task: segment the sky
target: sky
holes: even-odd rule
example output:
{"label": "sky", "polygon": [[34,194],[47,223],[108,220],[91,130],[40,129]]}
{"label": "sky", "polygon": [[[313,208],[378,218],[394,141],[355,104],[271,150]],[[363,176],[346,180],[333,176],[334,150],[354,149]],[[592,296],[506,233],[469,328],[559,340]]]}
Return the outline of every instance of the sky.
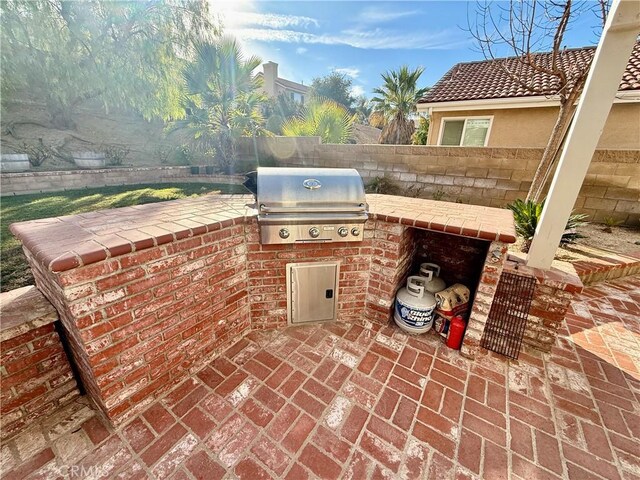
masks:
{"label": "sky", "polygon": [[[412,68],[421,66],[425,69],[418,86],[431,86],[456,63],[485,59],[467,29],[469,15],[473,16],[476,3],[459,1],[321,1],[273,1],[243,0],[225,1],[211,0],[213,9],[219,16],[224,26],[224,32],[234,36],[240,41],[245,55],[258,55],[263,62],[272,61],[279,64],[278,76],[307,85],[316,77],[322,77],[334,71],[347,75],[353,82],[352,94],[372,97],[372,89],[381,86],[381,74],[405,64]],[[593,29],[598,20],[592,15],[582,15],[571,26],[564,43],[568,48],[594,45],[599,40]]]}

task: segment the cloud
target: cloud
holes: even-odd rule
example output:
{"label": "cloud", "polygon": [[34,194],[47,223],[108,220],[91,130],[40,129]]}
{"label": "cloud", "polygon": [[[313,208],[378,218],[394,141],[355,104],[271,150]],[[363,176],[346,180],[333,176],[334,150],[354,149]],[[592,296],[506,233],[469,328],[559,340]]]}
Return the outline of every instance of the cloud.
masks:
{"label": "cloud", "polygon": [[288,27],[302,27],[307,28],[311,26],[319,27],[318,20],[313,18],[304,16],[276,14],[243,12],[237,12],[233,14],[234,24],[247,26],[251,25],[278,29]]}
{"label": "cloud", "polygon": [[399,19],[405,17],[414,15],[418,13],[416,10],[406,11],[388,10],[377,6],[375,7],[369,7],[362,10],[356,18],[361,22],[369,24],[378,23],[382,23]]}
{"label": "cloud", "polygon": [[307,48],[303,47],[299,47],[295,50],[297,54],[301,55],[307,52],[308,50]]}
{"label": "cloud", "polygon": [[354,79],[358,78],[360,71],[358,68],[352,67],[347,67],[337,68],[333,67],[335,68],[331,68],[331,70],[340,74],[343,74]]}
{"label": "cloud", "polygon": [[360,96],[365,94],[365,90],[362,86],[358,85],[353,85],[350,91],[351,94],[356,97]]}
{"label": "cloud", "polygon": [[461,38],[459,30],[446,30],[439,32],[421,32],[399,33],[395,31],[376,28],[372,29],[350,29],[334,34],[317,34],[292,30],[280,30],[253,28],[239,28],[233,32],[241,39],[255,41],[333,45],[344,45],[364,49],[409,49],[446,50],[456,48],[469,42],[469,39]]}

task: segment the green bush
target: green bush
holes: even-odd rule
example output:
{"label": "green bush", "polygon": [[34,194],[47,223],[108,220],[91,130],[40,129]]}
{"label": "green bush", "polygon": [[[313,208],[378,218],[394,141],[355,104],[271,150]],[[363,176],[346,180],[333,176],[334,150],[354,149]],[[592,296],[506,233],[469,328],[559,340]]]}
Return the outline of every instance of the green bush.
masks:
{"label": "green bush", "polygon": [[173,153],[173,159],[175,164],[182,166],[187,166],[191,164],[193,159],[193,153],[187,145],[183,145],[176,148]]}
{"label": "green bush", "polygon": [[429,119],[421,116],[419,119],[418,126],[414,133],[412,137],[412,145],[427,145],[428,134],[429,130]]}
{"label": "green bush", "polygon": [[367,193],[384,194],[393,195],[398,193],[399,188],[390,178],[386,177],[375,177],[366,185],[365,190]]}
{"label": "green bush", "polygon": [[[542,213],[544,201],[540,203],[518,199],[505,207],[513,212],[514,216],[516,231],[517,235],[523,238],[524,242],[521,250],[526,253],[529,249],[539,221]],[[561,238],[561,245],[572,243],[579,238],[585,238],[576,230],[580,227],[586,224],[587,215],[583,214],[571,214],[565,227],[565,230]]]}
{"label": "green bush", "polygon": [[319,98],[311,98],[303,109],[301,115],[286,120],[282,125],[282,132],[284,136],[300,137],[301,136],[320,136],[323,143],[345,144],[353,137],[355,117],[343,106],[333,101]]}
{"label": "green bush", "polygon": [[621,220],[611,216],[608,216],[603,219],[604,226],[602,230],[603,231],[607,233],[613,233],[613,232],[612,228],[620,225],[624,222]]}
{"label": "green bush", "polygon": [[130,149],[127,147],[122,147],[113,145],[109,145],[104,149],[105,153],[105,157],[109,165],[114,166],[121,166],[124,160],[128,155],[130,153]]}

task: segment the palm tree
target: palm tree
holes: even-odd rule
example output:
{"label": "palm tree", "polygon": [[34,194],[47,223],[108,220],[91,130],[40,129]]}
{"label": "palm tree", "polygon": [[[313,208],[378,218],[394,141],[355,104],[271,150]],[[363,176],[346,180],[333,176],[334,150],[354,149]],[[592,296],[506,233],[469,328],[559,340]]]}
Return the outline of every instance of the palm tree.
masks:
{"label": "palm tree", "polygon": [[369,125],[376,128],[381,129],[386,125],[386,120],[382,112],[378,111],[373,111],[369,116],[368,121]]}
{"label": "palm tree", "polygon": [[355,115],[351,115],[345,107],[332,100],[314,98],[310,100],[303,109],[301,115],[287,120],[282,126],[283,135],[288,136],[320,136],[323,143],[346,143],[352,138],[355,119]]}
{"label": "palm tree", "polygon": [[355,98],[354,109],[358,123],[365,125],[369,125],[369,118],[372,112],[372,107],[371,102],[363,95],[361,95]]}
{"label": "palm tree", "polygon": [[192,133],[193,143],[196,150],[215,157],[223,171],[230,171],[236,159],[236,143],[241,136],[256,136],[264,133],[261,108],[266,98],[259,90],[261,80],[251,74],[261,63],[261,59],[253,56],[245,60],[235,39],[223,38],[218,40],[198,42],[194,47],[195,55],[194,61],[187,66],[184,72],[184,77],[186,88],[185,109],[187,113],[184,119],[175,123],[175,128],[184,128]]}
{"label": "palm tree", "polygon": [[429,88],[417,88],[418,79],[424,71],[424,67],[419,67],[412,71],[405,65],[397,71],[389,71],[381,75],[384,81],[383,87],[372,90],[377,95],[370,100],[375,104],[375,111],[382,113],[387,121],[380,136],[380,143],[387,144],[410,144],[412,135],[415,128],[413,122],[409,119],[409,115],[416,111],[417,101],[425,95]]}

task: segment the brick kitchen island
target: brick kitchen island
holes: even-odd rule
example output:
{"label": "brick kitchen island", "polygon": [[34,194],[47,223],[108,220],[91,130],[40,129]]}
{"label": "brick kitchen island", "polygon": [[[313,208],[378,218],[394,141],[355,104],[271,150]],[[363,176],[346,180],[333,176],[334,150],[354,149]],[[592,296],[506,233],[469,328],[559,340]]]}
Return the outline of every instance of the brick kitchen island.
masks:
{"label": "brick kitchen island", "polygon": [[516,241],[512,215],[509,210],[384,195],[369,195],[370,216],[365,225],[365,241],[358,243],[260,245],[252,196],[210,195],[202,197],[14,224],[10,229],[22,241],[38,287],[57,309],[68,338],[72,355],[88,394],[115,425],[126,421],[253,329],[273,329],[287,326],[286,306],[285,265],[290,262],[337,260],[341,261],[338,313],[338,320],[375,328],[390,322],[394,295],[414,265],[425,234],[441,235],[450,247],[475,241],[475,257],[482,256],[477,274],[478,284],[469,286],[476,292],[461,353],[471,358],[476,354],[499,277],[506,262],[507,244]]}

